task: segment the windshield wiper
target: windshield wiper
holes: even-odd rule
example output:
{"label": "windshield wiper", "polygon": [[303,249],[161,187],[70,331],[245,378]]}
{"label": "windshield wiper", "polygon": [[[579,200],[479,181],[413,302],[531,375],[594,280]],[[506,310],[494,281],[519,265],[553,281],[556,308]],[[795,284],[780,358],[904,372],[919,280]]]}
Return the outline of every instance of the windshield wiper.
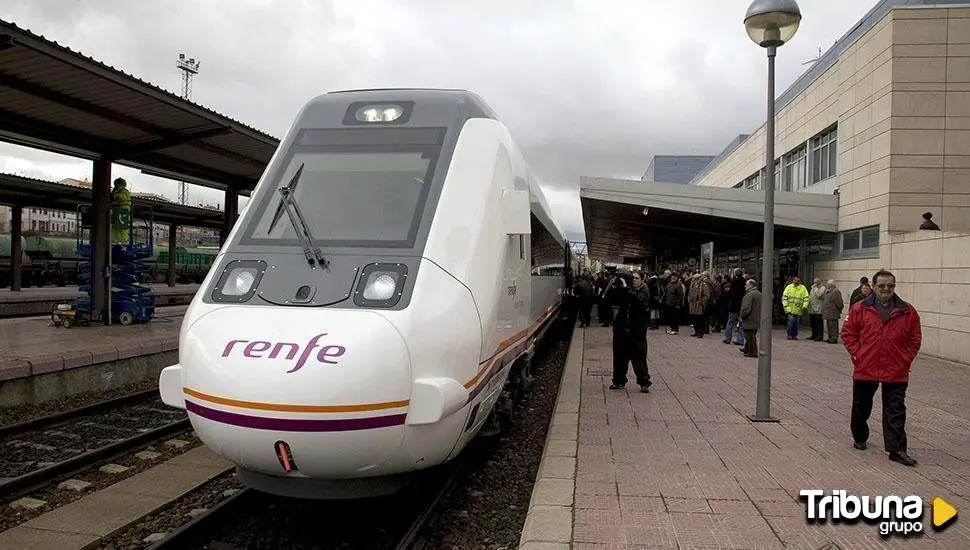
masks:
{"label": "windshield wiper", "polygon": [[312,269],[318,266],[322,268],[328,267],[329,262],[324,258],[320,250],[313,242],[312,237],[297,203],[293,196],[293,192],[300,178],[304,165],[302,164],[287,186],[279,188],[281,198],[274,216],[267,233],[271,232],[284,210],[286,212],[302,247],[306,258]]}

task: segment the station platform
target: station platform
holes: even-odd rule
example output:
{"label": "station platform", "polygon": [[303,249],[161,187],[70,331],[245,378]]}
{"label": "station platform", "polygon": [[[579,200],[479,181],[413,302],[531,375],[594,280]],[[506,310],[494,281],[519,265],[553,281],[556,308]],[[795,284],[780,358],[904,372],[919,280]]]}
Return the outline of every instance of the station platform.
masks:
{"label": "station platform", "polygon": [[[15,292],[8,288],[0,289],[0,319],[7,318],[49,314],[51,310],[56,304],[68,302],[84,295],[74,287],[31,287]],[[182,284],[170,287],[161,282],[150,285],[156,296],[156,306],[166,306],[185,305],[189,304],[200,286],[199,284]]]}
{"label": "station platform", "polygon": [[143,324],[63,328],[49,326],[49,318],[28,318],[0,319],[0,405],[8,406],[40,402],[83,392],[109,389],[157,375],[161,368],[177,362],[178,340],[182,317],[187,306],[175,306],[159,310],[150,322]]}
{"label": "station platform", "polygon": [[[938,496],[958,510],[970,508],[970,367],[919,355],[913,366],[907,398],[907,431],[910,455],[920,462],[914,469],[889,461],[882,444],[881,397],[876,395],[868,450],[854,450],[849,429],[851,398],[851,365],[843,346],[804,340],[786,341],[781,330],[773,335],[772,414],[780,423],[750,423],[746,417],[756,405],[757,360],[743,357],[735,345],[725,345],[717,334],[701,338],[650,331],[648,359],[653,385],[646,395],[631,381],[625,390],[609,391],[612,370],[611,329],[592,327],[575,331],[520,547],[528,550],[655,548],[966,548],[970,535],[970,521],[956,517],[941,532],[933,528],[932,501]],[[919,496],[923,499],[922,536],[880,536],[878,523],[808,522],[803,490],[844,490],[854,496]]]}

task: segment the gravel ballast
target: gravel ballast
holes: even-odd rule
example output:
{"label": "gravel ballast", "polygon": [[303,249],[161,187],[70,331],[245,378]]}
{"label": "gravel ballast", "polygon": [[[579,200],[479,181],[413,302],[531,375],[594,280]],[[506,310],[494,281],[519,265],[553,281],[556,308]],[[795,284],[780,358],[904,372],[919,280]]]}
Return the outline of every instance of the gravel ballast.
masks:
{"label": "gravel ballast", "polygon": [[[45,506],[32,510],[15,509],[10,506],[10,499],[0,499],[0,531],[4,531],[52,510],[65,505],[128,478],[186,452],[202,444],[192,431],[173,435],[166,439],[178,439],[188,443],[182,447],[176,447],[159,442],[110,461],[109,463],[127,467],[123,472],[114,474],[101,471],[97,465],[81,473],[58,477],[54,482],[28,494],[30,498],[40,499],[46,502]],[[75,479],[92,484],[80,491],[58,487],[59,483],[67,479]],[[143,450],[158,455],[148,459],[140,458],[135,455]]]}
{"label": "gravel ballast", "polygon": [[557,331],[546,345],[533,388],[524,398],[515,412],[513,427],[491,449],[474,457],[475,464],[470,464],[470,472],[454,492],[441,503],[439,516],[421,537],[428,541],[424,548],[445,549],[486,549],[493,550],[517,548],[530,501],[556,399],[569,345],[571,328],[571,324],[550,329]]}
{"label": "gravel ballast", "polygon": [[0,426],[6,426],[35,419],[44,416],[67,411],[107,400],[158,387],[157,379],[151,379],[105,391],[95,391],[82,393],[37,404],[29,404],[10,407],[0,407]]}
{"label": "gravel ballast", "polygon": [[103,540],[99,548],[106,550],[131,550],[145,548],[151,545],[144,540],[156,533],[168,534],[176,530],[182,525],[192,521],[196,515],[213,507],[241,490],[242,486],[235,473],[231,472],[216,478],[162,510],[146,517],[118,533]]}

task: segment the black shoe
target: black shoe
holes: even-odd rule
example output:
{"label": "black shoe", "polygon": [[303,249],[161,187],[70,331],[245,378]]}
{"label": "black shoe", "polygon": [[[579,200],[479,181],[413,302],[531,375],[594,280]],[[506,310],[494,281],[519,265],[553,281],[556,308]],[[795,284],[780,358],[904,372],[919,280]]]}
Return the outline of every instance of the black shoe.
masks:
{"label": "black shoe", "polygon": [[866,450],[867,448],[867,443],[865,442],[853,442],[853,447],[858,450]]}
{"label": "black shoe", "polygon": [[649,384],[643,384],[645,385],[640,385],[640,391],[643,393],[649,393]]}
{"label": "black shoe", "polygon": [[889,455],[889,459],[907,466],[912,467],[916,466],[918,463],[915,459],[911,458],[907,453],[903,452],[890,452]]}
{"label": "black shoe", "polygon": [[609,389],[612,390],[619,390],[624,389],[625,385],[626,384],[612,384]]}

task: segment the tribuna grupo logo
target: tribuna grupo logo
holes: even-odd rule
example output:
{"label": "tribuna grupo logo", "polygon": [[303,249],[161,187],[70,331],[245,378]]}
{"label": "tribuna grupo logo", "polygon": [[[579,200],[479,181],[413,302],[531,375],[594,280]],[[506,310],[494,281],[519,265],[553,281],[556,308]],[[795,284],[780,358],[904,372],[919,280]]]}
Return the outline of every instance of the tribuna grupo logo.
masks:
{"label": "tribuna grupo logo", "polygon": [[[896,535],[905,536],[917,535],[923,532],[924,501],[921,497],[912,495],[903,497],[893,495],[887,496],[857,496],[848,494],[846,490],[834,490],[827,496],[823,490],[801,490],[800,495],[806,501],[806,516],[808,521],[850,523],[861,521],[872,524],[878,524],[879,533],[884,536]],[[937,496],[933,501],[933,525],[938,529],[946,526],[957,514],[956,508]]]}

